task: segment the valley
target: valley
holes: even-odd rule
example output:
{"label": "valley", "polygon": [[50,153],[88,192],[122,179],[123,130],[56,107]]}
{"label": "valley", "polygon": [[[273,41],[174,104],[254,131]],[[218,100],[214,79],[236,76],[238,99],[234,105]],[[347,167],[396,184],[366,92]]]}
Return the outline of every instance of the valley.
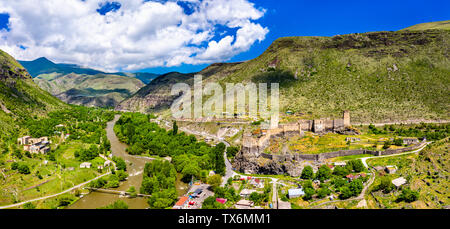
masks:
{"label": "valley", "polygon": [[[0,208],[77,209],[284,209],[339,208],[354,209],[449,208],[448,189],[448,155],[450,128],[449,120],[450,52],[448,24],[443,22],[416,26],[393,32],[375,32],[319,37],[287,37],[277,39],[260,57],[244,62],[212,64],[199,72],[187,74],[172,72],[161,75],[146,73],[109,73],[69,64],[56,64],[45,58],[29,61],[18,61],[0,50]],[[248,113],[235,111],[224,118],[222,110],[211,117],[202,111],[202,118],[173,118],[170,107],[182,94],[171,95],[173,84],[184,83],[191,88],[194,84],[194,75],[202,75],[204,84],[214,82],[221,86],[231,83],[280,83],[280,115],[276,126],[267,118],[253,117]],[[202,88],[201,105],[224,94],[205,94]],[[251,96],[247,93],[244,100],[250,100]]]}

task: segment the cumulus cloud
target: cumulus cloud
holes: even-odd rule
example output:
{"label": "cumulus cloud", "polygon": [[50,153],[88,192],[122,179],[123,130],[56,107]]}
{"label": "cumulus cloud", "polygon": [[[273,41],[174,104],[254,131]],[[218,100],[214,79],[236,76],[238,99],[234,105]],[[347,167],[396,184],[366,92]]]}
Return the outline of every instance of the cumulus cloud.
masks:
{"label": "cumulus cloud", "polygon": [[[122,70],[136,70],[145,68],[165,66],[169,67],[184,64],[201,64],[227,60],[239,53],[248,51],[253,44],[264,40],[269,30],[256,22],[265,14],[265,9],[259,9],[248,0],[156,0],[150,1],[134,0],[15,0],[0,0],[0,13],[10,14],[8,29],[0,30],[0,48],[8,52],[18,59],[29,60],[44,56],[58,62],[73,63],[109,71]],[[235,35],[229,32],[235,30]]]}

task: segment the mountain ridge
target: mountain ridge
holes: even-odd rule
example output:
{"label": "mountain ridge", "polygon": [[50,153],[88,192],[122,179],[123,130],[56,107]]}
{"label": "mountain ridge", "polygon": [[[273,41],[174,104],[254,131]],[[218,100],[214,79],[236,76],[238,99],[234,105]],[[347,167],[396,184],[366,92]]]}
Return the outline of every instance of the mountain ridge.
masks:
{"label": "mountain ridge", "polygon": [[[220,68],[210,66],[197,74],[205,73],[208,68],[215,68],[215,72],[204,77],[204,83],[210,82],[227,83],[280,83],[280,106],[282,112],[291,111],[304,117],[315,118],[333,117],[345,110],[352,111],[352,120],[358,122],[378,122],[414,119],[437,120],[441,119],[448,120],[450,108],[448,102],[449,96],[450,54],[450,31],[440,29],[434,30],[412,31],[408,30],[385,32],[387,31],[339,35],[328,37],[285,37],[277,39],[263,54],[254,59],[234,65],[223,64]],[[122,110],[148,112],[166,109],[169,102],[175,99],[169,96],[170,80],[157,80],[166,84],[157,86],[149,84],[133,96],[119,104],[115,109]],[[158,99],[152,100],[152,93],[154,98],[164,97],[162,104],[158,104]],[[191,85],[192,75],[187,80],[181,81]],[[163,74],[162,79],[169,76]]]}

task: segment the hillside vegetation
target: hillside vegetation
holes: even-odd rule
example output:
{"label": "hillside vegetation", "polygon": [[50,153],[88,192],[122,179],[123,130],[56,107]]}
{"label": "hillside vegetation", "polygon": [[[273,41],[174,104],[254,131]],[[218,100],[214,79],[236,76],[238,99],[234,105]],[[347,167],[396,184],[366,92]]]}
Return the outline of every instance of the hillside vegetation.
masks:
{"label": "hillside vegetation", "polygon": [[21,129],[18,124],[26,118],[45,116],[48,112],[67,107],[67,105],[40,88],[35,84],[27,72],[16,60],[6,53],[0,50],[0,108],[0,125],[2,130],[0,132],[0,143],[20,133]]}
{"label": "hillside vegetation", "polygon": [[442,21],[425,23],[414,25],[410,27],[403,29],[404,30],[412,30],[410,31],[416,30],[416,31],[432,29],[439,29],[450,30],[450,20],[446,20],[448,21]]}
{"label": "hillside vegetation", "polygon": [[[450,30],[426,30],[418,31],[375,32],[357,34],[339,35],[331,37],[287,37],[278,39],[258,58],[243,63],[223,65],[219,68],[211,66],[217,70],[203,77],[208,82],[231,83],[252,82],[280,84],[280,105],[283,112],[289,110],[308,117],[338,117],[343,110],[351,110],[352,122],[373,122],[412,121],[449,119],[450,77],[450,46],[449,42]],[[160,94],[161,91],[155,90],[142,90],[129,100],[136,104],[145,104],[143,92]],[[144,111],[140,105],[125,106],[130,110]],[[276,67],[268,67],[272,62]],[[173,83],[166,79],[165,84]],[[170,84],[164,87],[170,88]],[[158,106],[152,103],[152,107]]]}

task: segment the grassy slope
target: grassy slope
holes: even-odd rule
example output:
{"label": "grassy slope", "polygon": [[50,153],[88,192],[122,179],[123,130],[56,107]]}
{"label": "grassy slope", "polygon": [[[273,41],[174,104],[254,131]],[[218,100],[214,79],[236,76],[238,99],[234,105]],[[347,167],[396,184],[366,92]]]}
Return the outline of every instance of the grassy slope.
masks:
{"label": "grassy slope", "polygon": [[[342,110],[350,110],[352,114],[352,121],[379,121],[417,119],[448,119],[450,74],[449,44],[450,32],[430,30],[425,32],[381,32],[328,37],[290,37],[277,39],[267,51],[257,58],[239,66],[240,70],[220,80],[223,82],[280,82],[281,104],[281,109],[308,114],[318,117],[332,117],[340,114]],[[276,57],[281,61],[276,71],[264,72],[268,66]],[[399,70],[394,71],[394,63]],[[295,78],[296,71],[298,79]]]}
{"label": "grassy slope", "polygon": [[416,30],[416,31],[432,29],[439,29],[450,30],[450,20],[446,20],[448,21],[442,21],[425,23],[414,25],[410,27],[403,29],[412,31]]}
{"label": "grassy slope", "polygon": [[[204,82],[234,83],[249,82],[280,83],[280,103],[282,111],[290,110],[305,114],[309,117],[337,117],[341,115],[342,110],[351,110],[352,122],[380,122],[384,121],[449,119],[450,76],[450,31],[442,30],[419,31],[376,32],[360,34],[353,34],[330,37],[288,37],[278,39],[258,58],[239,64],[211,66],[198,74],[206,74]],[[150,98],[152,94],[168,94],[172,81],[156,81],[144,88],[133,97],[121,105],[129,110],[148,111],[144,109],[145,99]],[[277,58],[280,62],[276,70],[269,71],[268,64]],[[160,90],[155,87],[164,88],[166,90]],[[148,90],[151,86],[157,89]],[[156,86],[157,83],[165,84]]]}
{"label": "grassy slope", "polygon": [[0,131],[0,143],[4,137],[8,139],[12,137],[11,134],[17,134],[20,132],[20,128],[16,124],[25,117],[36,116],[42,116],[54,110],[68,106],[47,92],[41,89],[34,83],[29,75],[23,67],[8,54],[0,50],[0,66],[2,71],[0,73],[0,102],[10,113],[0,110],[0,126],[2,127],[2,131]]}

